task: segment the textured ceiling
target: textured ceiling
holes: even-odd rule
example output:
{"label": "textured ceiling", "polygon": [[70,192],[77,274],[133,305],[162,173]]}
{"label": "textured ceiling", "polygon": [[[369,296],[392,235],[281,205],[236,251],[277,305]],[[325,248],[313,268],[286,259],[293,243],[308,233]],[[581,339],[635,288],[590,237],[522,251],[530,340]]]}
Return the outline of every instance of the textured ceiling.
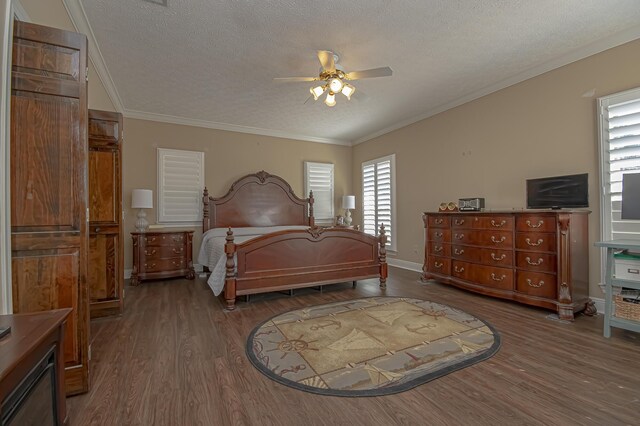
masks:
{"label": "textured ceiling", "polygon": [[[152,113],[277,132],[343,141],[355,141],[417,118],[522,74],[638,26],[640,21],[640,2],[636,0],[478,0],[474,1],[430,0],[371,0],[331,1],[297,0],[263,1],[167,0],[167,7],[143,0],[81,0],[87,17],[125,110]],[[337,106],[328,109],[321,101],[304,103],[309,94],[310,83],[275,83],[272,78],[287,76],[315,76],[319,72],[316,50],[331,50],[340,54],[340,62],[347,71],[389,66],[394,70],[394,76],[353,82],[355,87],[368,95],[366,100],[349,102],[341,95],[337,96]]]}

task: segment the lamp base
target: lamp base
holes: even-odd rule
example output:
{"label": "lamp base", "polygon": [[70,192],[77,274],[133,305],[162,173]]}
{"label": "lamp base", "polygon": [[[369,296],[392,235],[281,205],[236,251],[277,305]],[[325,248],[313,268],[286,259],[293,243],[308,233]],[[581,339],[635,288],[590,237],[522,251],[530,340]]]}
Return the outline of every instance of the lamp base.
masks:
{"label": "lamp base", "polygon": [[352,221],[351,214],[349,209],[345,209],[345,215],[344,222],[346,226],[351,226]]}
{"label": "lamp base", "polygon": [[141,208],[138,212],[137,216],[137,220],[135,223],[135,227],[138,232],[145,232],[147,231],[149,227],[149,223],[146,218],[146,212]]}

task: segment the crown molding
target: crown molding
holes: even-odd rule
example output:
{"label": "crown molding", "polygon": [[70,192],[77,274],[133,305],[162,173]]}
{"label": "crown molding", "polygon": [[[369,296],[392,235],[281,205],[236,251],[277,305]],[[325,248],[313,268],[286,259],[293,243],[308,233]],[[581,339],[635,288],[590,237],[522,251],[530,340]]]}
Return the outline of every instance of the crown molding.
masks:
{"label": "crown molding", "polygon": [[31,18],[30,17],[19,0],[10,0],[12,4],[14,14],[18,19],[19,20],[23,22],[32,22]]}
{"label": "crown molding", "polygon": [[561,56],[529,69],[489,86],[430,110],[426,113],[400,122],[353,141],[351,146],[354,146],[415,123],[474,100],[561,67],[607,50],[640,38],[640,25],[622,31]]}
{"label": "crown molding", "polygon": [[89,57],[96,70],[98,77],[102,83],[113,105],[117,112],[124,112],[124,107],[114,82],[109,72],[92,29],[89,23],[83,6],[80,0],[62,0],[66,10],[77,32],[85,34],[88,40],[89,48]]}
{"label": "crown molding", "polygon": [[347,146],[351,146],[351,142],[343,140],[317,137],[277,130],[258,128],[210,121],[183,117],[132,110],[127,109],[122,114],[128,118],[190,126],[235,132],[282,138],[337,145]]}

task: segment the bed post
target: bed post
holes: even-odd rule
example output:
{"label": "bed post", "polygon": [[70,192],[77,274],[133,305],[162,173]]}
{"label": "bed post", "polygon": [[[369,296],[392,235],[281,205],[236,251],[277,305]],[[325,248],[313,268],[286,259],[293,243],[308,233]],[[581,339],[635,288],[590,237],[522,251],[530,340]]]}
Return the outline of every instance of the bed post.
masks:
{"label": "bed post", "polygon": [[379,239],[379,249],[380,271],[380,289],[386,289],[386,281],[388,274],[386,259],[386,247],[387,237],[385,231],[384,224],[381,224],[380,228]]}
{"label": "bed post", "polygon": [[314,213],[313,207],[314,201],[313,192],[314,191],[310,190],[309,195],[309,226],[312,228],[316,227],[315,226]]}
{"label": "bed post", "polygon": [[236,289],[235,268],[234,256],[236,247],[235,248],[233,233],[231,227],[229,227],[226,238],[225,253],[227,258],[226,263],[226,271],[224,295],[228,310],[235,310]]}
{"label": "bed post", "polygon": [[210,229],[209,208],[209,196],[207,188],[205,186],[203,194],[203,233]]}

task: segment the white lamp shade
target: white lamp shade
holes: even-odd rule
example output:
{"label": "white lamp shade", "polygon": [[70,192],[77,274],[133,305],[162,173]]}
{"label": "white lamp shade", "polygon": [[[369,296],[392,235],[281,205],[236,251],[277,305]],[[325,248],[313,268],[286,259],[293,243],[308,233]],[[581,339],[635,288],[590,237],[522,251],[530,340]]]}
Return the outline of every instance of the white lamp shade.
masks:
{"label": "white lamp shade", "polygon": [[153,208],[153,199],[152,190],[144,189],[134,189],[132,192],[132,199],[131,208]]}
{"label": "white lamp shade", "polygon": [[355,209],[355,196],[353,195],[346,195],[342,197],[342,208],[345,209]]}

